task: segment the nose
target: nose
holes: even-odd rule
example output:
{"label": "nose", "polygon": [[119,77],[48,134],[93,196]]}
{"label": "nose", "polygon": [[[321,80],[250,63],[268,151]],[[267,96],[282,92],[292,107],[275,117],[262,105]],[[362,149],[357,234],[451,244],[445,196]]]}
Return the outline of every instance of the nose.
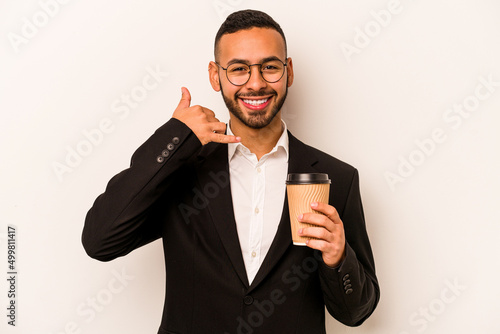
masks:
{"label": "nose", "polygon": [[260,64],[250,65],[250,77],[248,81],[245,85],[248,88],[253,90],[258,91],[267,86],[267,82],[263,79],[262,74],[260,71]]}

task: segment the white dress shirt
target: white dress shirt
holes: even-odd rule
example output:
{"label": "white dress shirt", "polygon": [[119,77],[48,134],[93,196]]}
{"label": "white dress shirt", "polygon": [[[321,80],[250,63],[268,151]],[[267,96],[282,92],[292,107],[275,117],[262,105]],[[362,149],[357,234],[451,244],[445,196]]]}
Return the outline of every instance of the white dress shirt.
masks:
{"label": "white dress shirt", "polygon": [[[282,213],[284,204],[286,187],[285,183],[288,169],[288,136],[286,124],[282,121],[283,132],[276,145],[271,151],[257,160],[257,156],[241,143],[228,143],[228,156],[230,175],[230,181],[233,206],[239,240],[249,283],[253,281],[275,237]],[[229,136],[233,134],[229,126],[227,132]]]}

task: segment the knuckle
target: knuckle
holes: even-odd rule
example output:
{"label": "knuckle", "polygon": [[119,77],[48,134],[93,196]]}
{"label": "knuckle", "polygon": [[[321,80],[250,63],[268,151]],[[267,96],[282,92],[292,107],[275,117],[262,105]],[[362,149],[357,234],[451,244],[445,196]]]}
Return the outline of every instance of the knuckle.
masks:
{"label": "knuckle", "polygon": [[195,105],[191,107],[193,111],[197,112],[199,114],[204,114],[203,109],[200,105]]}
{"label": "knuckle", "polygon": [[213,141],[218,142],[222,142],[222,138],[221,138],[220,134],[216,133],[213,133],[212,131],[212,135]]}
{"label": "knuckle", "polygon": [[338,213],[336,208],[332,206],[330,206],[330,211],[332,215],[337,215]]}

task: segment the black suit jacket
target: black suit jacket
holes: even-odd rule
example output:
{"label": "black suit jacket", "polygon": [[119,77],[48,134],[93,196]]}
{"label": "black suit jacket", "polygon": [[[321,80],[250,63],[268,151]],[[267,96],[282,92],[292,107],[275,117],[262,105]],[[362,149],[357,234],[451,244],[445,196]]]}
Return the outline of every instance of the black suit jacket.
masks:
{"label": "black suit jacket", "polygon": [[253,282],[249,285],[241,252],[233,211],[229,180],[227,145],[212,143],[202,146],[193,132],[179,120],[172,119],[159,129],[134,153],[130,167],[111,179],[104,193],[98,197],[87,215],[82,237],[83,244],[89,256],[102,261],[108,261],[123,255],[158,238],[162,238],[166,265],[166,292],[164,310],[159,333],[184,334],[242,334],[277,333],[316,334],[325,333],[325,305],[331,315],[344,324],[354,326],[361,324],[374,310],[379,300],[379,290],[369,240],[366,232],[356,169],[322,152],[302,143],[289,133],[289,172],[326,172],[331,179],[330,204],[337,209],[344,224],[346,239],[346,258],[338,268],[329,268],[323,263],[320,253],[307,247],[292,245],[289,223],[288,203],[285,198],[282,216],[276,236]]}

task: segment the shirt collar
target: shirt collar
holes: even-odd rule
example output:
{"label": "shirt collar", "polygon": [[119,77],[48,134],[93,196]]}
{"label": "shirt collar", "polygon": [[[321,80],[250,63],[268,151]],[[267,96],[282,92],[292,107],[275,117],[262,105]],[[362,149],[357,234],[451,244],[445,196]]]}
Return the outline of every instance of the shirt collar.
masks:
{"label": "shirt collar", "polygon": [[[282,133],[278,141],[273,149],[268,153],[276,152],[279,148],[285,150],[287,162],[289,158],[289,140],[287,128],[286,124],[283,119],[281,120],[282,126]],[[242,143],[228,143],[228,161],[231,161],[235,154],[238,150],[243,151],[249,151]],[[234,135],[229,124],[227,127],[227,135]]]}

